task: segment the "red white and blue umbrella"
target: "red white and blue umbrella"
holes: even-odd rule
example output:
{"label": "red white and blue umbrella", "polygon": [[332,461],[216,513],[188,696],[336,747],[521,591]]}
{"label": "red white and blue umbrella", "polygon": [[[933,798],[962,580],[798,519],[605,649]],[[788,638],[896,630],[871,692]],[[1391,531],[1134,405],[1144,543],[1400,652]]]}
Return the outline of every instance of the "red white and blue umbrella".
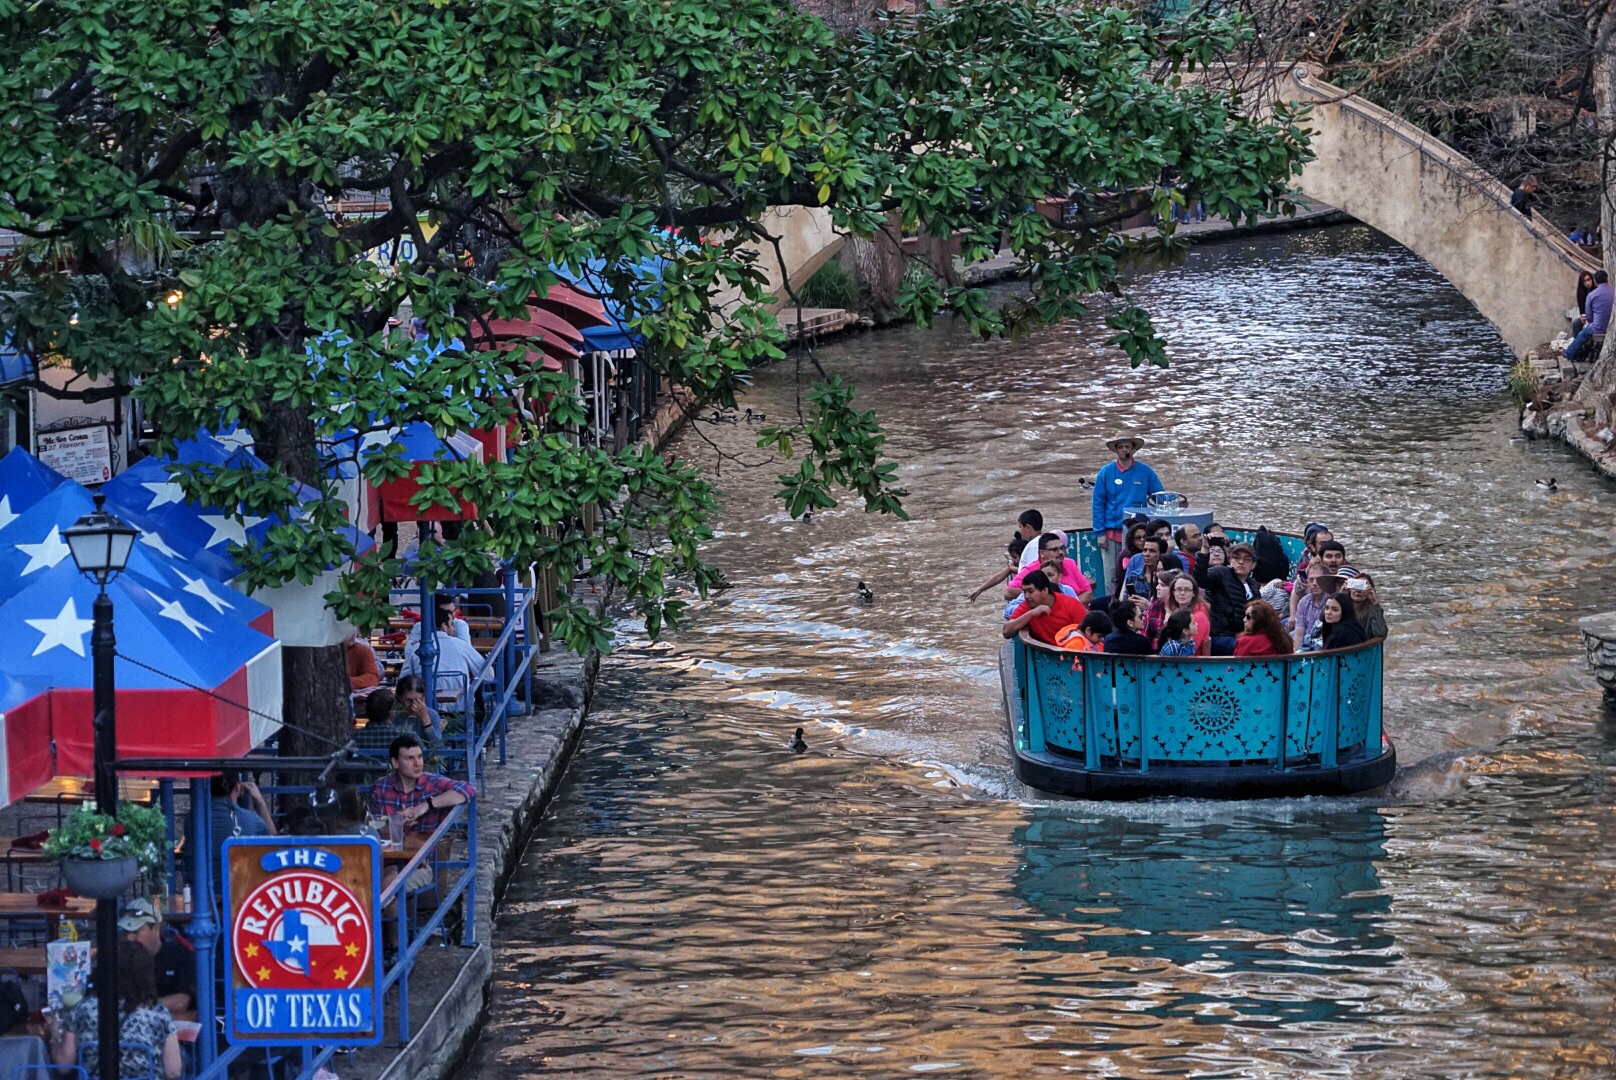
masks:
{"label": "red white and blue umbrella", "polygon": [[4,530],[21,513],[43,498],[62,483],[66,482],[66,478],[20,447],[15,447],[0,459],[0,531]]}
{"label": "red white and blue umbrella", "polygon": [[[159,590],[155,584],[125,573],[106,586],[113,603],[118,655],[115,665],[119,756],[242,756],[278,728],[281,714],[281,660],[279,643],[181,590]],[[0,654],[0,673],[51,691],[51,724],[58,772],[87,775],[93,763],[93,676],[89,643],[97,586],[66,559],[31,576],[24,588],[0,605],[0,638],[9,644]]]}
{"label": "red white and blue umbrella", "polygon": [[360,455],[378,452],[387,447],[397,446],[404,461],[412,464],[409,475],[372,486],[372,521],[469,520],[478,517],[476,505],[463,499],[456,508],[434,505],[424,510],[418,508],[410,501],[420,490],[419,477],[420,465],[436,461],[484,460],[484,446],[472,434],[461,432],[439,436],[428,423],[417,421],[407,425],[387,438],[370,439]]}
{"label": "red white and blue umbrella", "polygon": [[[258,544],[272,528],[284,523],[280,518],[235,513],[190,502],[161,459],[146,458],[101,486],[110,509],[138,528],[154,534],[177,558],[218,581],[228,581],[239,575],[240,568],[229,554],[231,542],[247,547]],[[180,446],[179,459],[235,467],[267,468],[263,462],[244,450],[194,440]],[[373,545],[369,537],[350,526],[348,535],[360,552]],[[299,489],[299,499],[304,502],[319,496],[318,490],[303,484]],[[228,452],[220,455],[219,446]]]}
{"label": "red white and blue umbrella", "polygon": [[0,805],[10,805],[54,776],[51,746],[51,719],[49,690],[0,674]]}
{"label": "red white and blue umbrella", "polygon": [[[74,481],[65,481],[15,519],[0,545],[0,602],[26,588],[37,575],[66,561],[71,565],[70,553],[61,533],[94,508],[93,494]],[[273,611],[267,606],[181,560],[159,535],[144,532],[130,552],[126,573],[160,593],[175,591],[189,595],[216,614],[236,619],[266,635],[274,634]]]}

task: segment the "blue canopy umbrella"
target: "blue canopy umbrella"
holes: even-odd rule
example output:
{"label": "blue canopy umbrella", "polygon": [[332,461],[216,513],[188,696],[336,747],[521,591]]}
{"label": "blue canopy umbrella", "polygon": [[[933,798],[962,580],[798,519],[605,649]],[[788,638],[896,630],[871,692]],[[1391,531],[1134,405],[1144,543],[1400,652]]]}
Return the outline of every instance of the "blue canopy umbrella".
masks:
{"label": "blue canopy umbrella", "polygon": [[0,530],[4,530],[20,514],[65,482],[66,478],[20,447],[15,447],[0,459]]}
{"label": "blue canopy umbrella", "polygon": [[8,336],[0,344],[0,385],[34,377],[37,369],[32,359],[25,356],[13,346],[12,339]]}
{"label": "blue canopy umbrella", "polygon": [[[606,262],[601,259],[591,259],[584,263],[578,273],[559,266],[551,266],[552,271],[588,295],[598,298],[604,304],[610,325],[584,328],[582,332],[587,350],[601,352],[625,351],[643,346],[645,338],[629,326],[631,318],[624,303],[612,297],[604,276]],[[629,265],[631,272],[649,292],[645,299],[653,310],[661,305],[655,290],[662,280],[669,260],[658,257],[647,257]]]}
{"label": "blue canopy umbrella", "polygon": [[[6,533],[6,543],[0,546],[0,602],[27,588],[37,577],[65,562],[71,563],[71,555],[62,536],[63,531],[94,509],[94,496],[82,486],[67,480],[16,518]],[[265,634],[273,634],[273,613],[269,607],[174,557],[166,542],[152,533],[143,533],[130,553],[126,573],[157,593],[182,593],[213,614],[247,624]]]}
{"label": "blue canopy umbrella", "polygon": [[[203,506],[188,500],[162,460],[148,457],[107,482],[101,489],[112,509],[138,528],[154,533],[172,556],[219,581],[232,580],[241,570],[228,553],[231,541],[247,546],[260,542],[271,529],[282,523],[278,518],[231,514],[220,508]],[[212,440],[193,440],[179,446],[180,459],[232,467],[268,468],[261,460],[242,449]],[[370,548],[373,542],[363,533],[350,526],[345,529],[359,552]],[[320,496],[315,488],[299,485],[299,499],[305,502]]]}

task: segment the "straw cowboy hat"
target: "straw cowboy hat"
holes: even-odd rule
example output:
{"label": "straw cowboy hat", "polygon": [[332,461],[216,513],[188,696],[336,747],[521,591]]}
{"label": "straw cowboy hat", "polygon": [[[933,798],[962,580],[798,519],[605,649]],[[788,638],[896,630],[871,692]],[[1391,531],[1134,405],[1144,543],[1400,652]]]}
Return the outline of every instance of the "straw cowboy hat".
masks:
{"label": "straw cowboy hat", "polygon": [[1115,451],[1117,444],[1125,441],[1133,443],[1136,451],[1145,445],[1145,441],[1141,436],[1134,434],[1125,434],[1112,437],[1104,442],[1108,449]]}

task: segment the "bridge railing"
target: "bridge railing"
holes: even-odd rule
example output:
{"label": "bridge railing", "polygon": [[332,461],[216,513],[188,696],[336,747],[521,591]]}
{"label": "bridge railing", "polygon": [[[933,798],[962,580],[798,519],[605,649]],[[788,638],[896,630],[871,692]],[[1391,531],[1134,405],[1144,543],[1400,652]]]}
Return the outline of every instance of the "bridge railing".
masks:
{"label": "bridge railing", "polygon": [[1014,733],[1020,750],[1069,756],[1089,770],[1149,771],[1153,766],[1266,765],[1278,771],[1325,767],[1379,753],[1382,737],[1382,645],[1378,640],[1347,649],[1272,657],[1157,657],[1062,651],[1033,640],[1023,633],[1015,643],[1016,692],[1020,700],[1021,729]]}
{"label": "bridge railing", "polygon": [[[1500,210],[1515,214],[1510,204],[1511,189],[1458,150],[1393,113],[1370,102],[1353,92],[1322,81],[1305,65],[1299,64],[1275,75],[1287,75],[1301,88],[1316,99],[1303,104],[1330,104],[1351,112],[1361,120],[1381,127],[1448,169],[1450,173],[1493,202]],[[1536,237],[1555,249],[1563,262],[1574,271],[1602,269],[1602,261],[1577,245],[1538,215],[1530,217],[1516,215],[1523,226]]]}

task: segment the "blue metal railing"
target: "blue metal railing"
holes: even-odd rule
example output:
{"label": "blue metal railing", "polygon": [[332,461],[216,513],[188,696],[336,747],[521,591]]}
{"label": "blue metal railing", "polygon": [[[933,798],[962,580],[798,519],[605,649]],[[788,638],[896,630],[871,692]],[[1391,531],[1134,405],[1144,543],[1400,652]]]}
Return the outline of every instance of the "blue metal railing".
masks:
{"label": "blue metal railing", "polygon": [[[1068,556],[1078,563],[1083,574],[1098,588],[1101,582],[1111,579],[1109,574],[1102,574],[1103,560],[1099,543],[1101,535],[1090,529],[1066,529]],[[1305,542],[1302,537],[1286,534],[1274,533],[1293,567],[1305,551]],[[1231,543],[1253,543],[1257,535],[1255,530],[1227,528],[1223,531]]]}
{"label": "blue metal railing", "polygon": [[1146,772],[1153,766],[1267,764],[1280,771],[1309,766],[1333,767],[1343,759],[1379,754],[1382,738],[1382,649],[1379,640],[1342,650],[1269,657],[1157,657],[1062,651],[1021,635],[1014,646],[1017,688],[1023,720],[1015,736],[1019,749],[1033,753],[1054,753],[1082,761],[1084,768]]}

